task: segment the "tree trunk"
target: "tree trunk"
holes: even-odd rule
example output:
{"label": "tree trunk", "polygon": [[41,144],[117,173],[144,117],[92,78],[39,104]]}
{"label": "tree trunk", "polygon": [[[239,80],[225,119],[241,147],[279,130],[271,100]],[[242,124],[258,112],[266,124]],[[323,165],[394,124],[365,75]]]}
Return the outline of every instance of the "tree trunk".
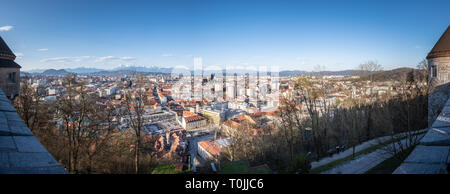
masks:
{"label": "tree trunk", "polygon": [[140,136],[138,135],[137,137],[138,139],[136,143],[135,150],[135,170],[136,174],[139,174],[139,155],[140,149],[139,151],[140,143]]}

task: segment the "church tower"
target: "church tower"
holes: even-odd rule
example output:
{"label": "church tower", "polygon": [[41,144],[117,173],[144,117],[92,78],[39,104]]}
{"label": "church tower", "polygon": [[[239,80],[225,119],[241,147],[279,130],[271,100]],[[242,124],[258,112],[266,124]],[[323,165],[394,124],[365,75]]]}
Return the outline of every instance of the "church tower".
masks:
{"label": "church tower", "polygon": [[450,25],[434,46],[427,56],[428,64],[428,73],[429,83],[434,87],[439,85],[444,84],[450,81]]}
{"label": "church tower", "polygon": [[5,94],[8,98],[12,99],[19,95],[20,85],[20,69],[22,67],[15,62],[14,61],[16,57],[4,40],[0,36],[0,88]]}

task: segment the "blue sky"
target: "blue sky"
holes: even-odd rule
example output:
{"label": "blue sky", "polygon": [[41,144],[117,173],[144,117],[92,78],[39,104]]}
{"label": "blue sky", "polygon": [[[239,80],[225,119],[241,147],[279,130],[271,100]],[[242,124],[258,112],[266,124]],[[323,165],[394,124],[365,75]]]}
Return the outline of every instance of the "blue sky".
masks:
{"label": "blue sky", "polygon": [[314,70],[319,64],[327,70],[354,69],[359,64],[369,60],[377,60],[386,70],[401,67],[415,67],[426,55],[450,23],[450,1],[381,1],[377,0],[343,1],[254,1],[250,0],[232,1],[195,1],[191,0],[175,1],[150,1],[82,0],[72,1],[2,0],[0,8],[0,34],[19,57],[15,60],[25,69],[92,67],[108,69],[124,65],[171,67],[179,65],[193,67],[193,57],[197,56],[202,57],[204,66],[212,65],[223,66],[277,65],[282,69]]}

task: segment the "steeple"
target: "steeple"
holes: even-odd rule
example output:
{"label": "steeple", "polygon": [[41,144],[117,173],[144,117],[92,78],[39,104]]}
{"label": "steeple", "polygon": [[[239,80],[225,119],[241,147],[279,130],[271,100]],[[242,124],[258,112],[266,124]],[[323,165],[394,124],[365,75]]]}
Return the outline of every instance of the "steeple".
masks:
{"label": "steeple", "polygon": [[0,58],[3,59],[15,60],[16,56],[14,54],[3,39],[2,38],[0,35]]}
{"label": "steeple", "polygon": [[442,57],[450,57],[450,26],[448,26],[447,30],[446,30],[437,42],[429,53],[427,57],[427,59]]}
{"label": "steeple", "polygon": [[20,69],[22,67],[15,62],[14,61],[16,57],[4,40],[0,36],[0,89],[8,98],[13,99],[19,95],[20,85]]}

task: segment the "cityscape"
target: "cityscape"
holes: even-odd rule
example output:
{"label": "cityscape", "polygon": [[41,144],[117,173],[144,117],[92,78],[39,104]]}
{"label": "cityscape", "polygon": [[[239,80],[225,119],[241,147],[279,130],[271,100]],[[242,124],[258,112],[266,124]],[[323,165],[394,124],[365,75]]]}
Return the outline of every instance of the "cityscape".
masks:
{"label": "cityscape", "polygon": [[[27,24],[23,18],[0,22],[0,151],[2,155],[0,173],[63,174],[232,174],[448,174],[449,164],[448,123],[450,67],[450,29],[448,12],[441,12],[442,19],[426,27],[414,27],[420,24],[401,27],[420,30],[421,36],[405,35],[405,41],[418,41],[395,53],[391,49],[404,40],[385,39],[395,42],[365,50],[355,41],[337,50],[319,49],[320,58],[305,51],[307,57],[289,56],[296,45],[282,38],[289,30],[296,31],[292,26],[279,23],[278,40],[284,44],[272,42],[271,35],[248,35],[249,31],[259,30],[263,33],[275,33],[272,28],[261,27],[274,21],[291,20],[287,15],[297,18],[287,2],[278,4],[264,2],[261,6],[252,1],[233,2],[239,8],[229,8],[225,2],[214,1],[209,4],[202,1],[165,3],[151,1],[145,4],[149,10],[160,10],[152,14],[144,12],[136,5],[125,5],[121,2],[111,2],[110,10],[99,8],[100,2],[90,4],[68,1],[74,8],[68,13],[60,13],[69,10],[64,4],[38,5],[42,10],[58,8],[51,16],[72,17],[71,12],[84,10],[87,15],[73,20],[74,24],[91,23],[92,31],[75,34],[61,24],[52,37],[43,36],[42,41],[28,41],[36,35],[23,32],[36,24]],[[122,29],[104,34],[100,28],[109,28],[109,19],[103,25],[95,22],[104,17],[113,17],[119,24],[132,29],[129,33],[142,39],[142,44],[130,37],[111,37],[128,31]],[[240,9],[248,6],[267,11],[270,6],[287,8],[287,13],[276,16],[272,12],[266,16],[258,11],[251,12],[269,21],[262,22],[242,13]],[[180,28],[153,20],[167,15],[159,11],[166,8],[172,15],[167,21],[183,20],[194,29],[175,33]],[[242,28],[242,40],[233,40],[238,34],[231,30],[220,31],[221,27],[211,24],[211,34],[201,31],[216,18],[221,25]],[[141,14],[146,16],[153,27],[133,26],[128,21]],[[257,46],[262,54],[285,46],[286,54],[240,57],[253,54]],[[370,34],[375,39],[384,40],[383,33],[399,30],[389,24],[386,28]],[[121,19],[109,15],[121,5],[132,15]],[[343,30],[352,34],[369,29],[356,20],[355,28]],[[223,11],[230,19],[202,11],[209,5],[214,11]],[[297,3],[291,6],[320,6],[310,2]],[[242,21],[237,20],[227,9],[236,10]],[[59,23],[59,18],[51,19],[45,13],[40,18]],[[219,34],[224,39],[213,44],[211,38]],[[9,2],[8,8],[15,9],[20,3]],[[191,15],[185,13],[185,8],[199,11]],[[153,51],[160,54],[143,54],[137,50]],[[443,7],[449,8],[448,2],[435,1]],[[286,62],[278,57],[291,58],[295,63]],[[422,6],[422,2],[410,6],[414,10]],[[181,53],[178,49],[187,49],[192,54]],[[190,36],[199,48],[189,40],[180,40]],[[341,29],[332,29],[338,38]],[[18,16],[8,11],[0,15]],[[265,48],[256,41],[267,41]],[[71,45],[66,52],[61,44]],[[173,40],[168,40],[164,33],[172,35]],[[357,4],[355,8],[366,9],[363,5]],[[316,46],[308,45],[307,49],[314,50]],[[358,34],[353,38],[360,39],[364,35]],[[92,10],[102,10],[92,16]],[[254,21],[255,27],[248,27]],[[323,40],[316,40],[320,46]]]}

